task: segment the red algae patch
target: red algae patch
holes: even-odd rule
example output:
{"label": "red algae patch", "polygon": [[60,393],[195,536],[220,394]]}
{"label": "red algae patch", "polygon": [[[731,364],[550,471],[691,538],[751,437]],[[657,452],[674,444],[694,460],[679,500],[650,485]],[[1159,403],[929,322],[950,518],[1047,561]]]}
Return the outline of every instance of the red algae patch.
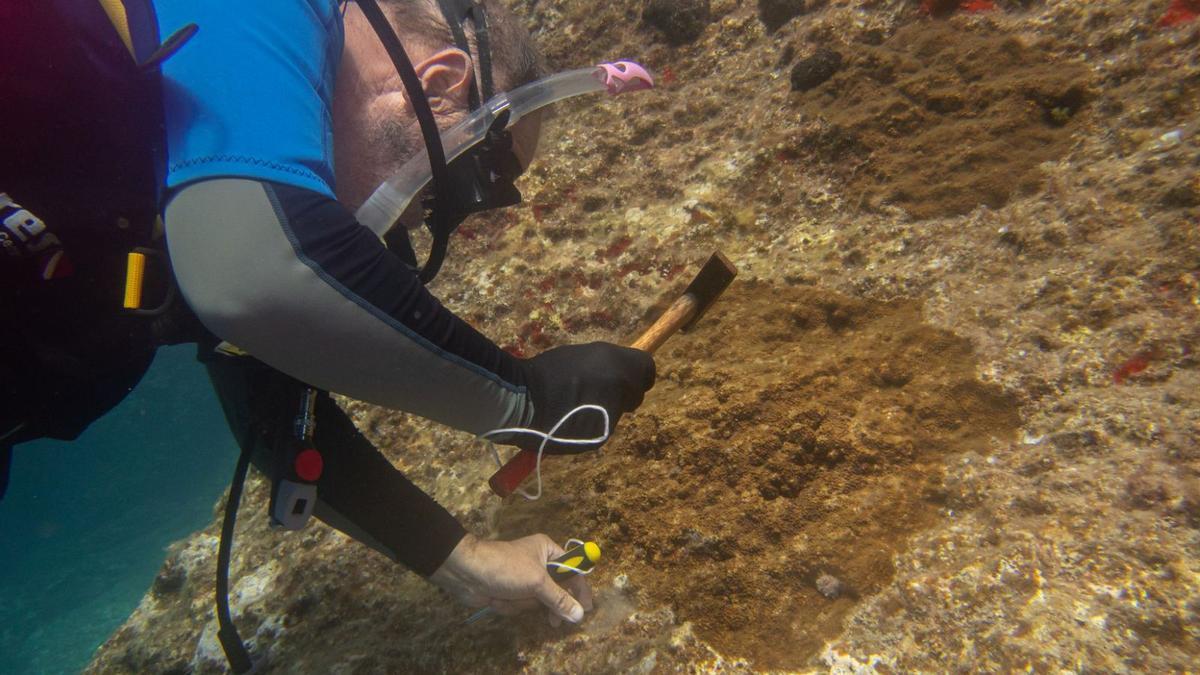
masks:
{"label": "red algae patch", "polygon": [[645,407],[627,421],[601,454],[549,459],[543,466],[547,494],[540,502],[509,501],[498,515],[504,537],[544,530],[557,537],[589,536],[601,543],[606,555],[594,581],[601,585],[623,573],[643,606],[667,605],[723,654],[750,659],[755,668],[794,668],[810,662],[825,641],[840,632],[844,617],[862,600],[892,580],[892,557],[905,548],[908,537],[939,520],[946,458],[962,451],[987,452],[993,439],[1010,439],[1019,421],[1013,402],[996,388],[976,381],[973,353],[966,340],[922,324],[917,302],[870,303],[813,288],[746,282],[731,289],[692,335],[675,337],[659,355],[660,378]]}
{"label": "red algae patch", "polygon": [[1194,21],[1200,14],[1200,0],[1174,0],[1168,8],[1161,18],[1158,24],[1160,27],[1169,28]]}

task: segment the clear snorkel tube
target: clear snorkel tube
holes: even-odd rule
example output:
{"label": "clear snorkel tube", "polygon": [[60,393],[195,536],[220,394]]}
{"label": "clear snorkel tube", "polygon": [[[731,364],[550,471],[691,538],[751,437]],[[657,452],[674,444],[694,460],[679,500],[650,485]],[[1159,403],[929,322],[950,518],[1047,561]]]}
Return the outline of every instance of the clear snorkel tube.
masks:
{"label": "clear snorkel tube", "polygon": [[[620,61],[589,68],[573,70],[547,77],[495,96],[472,113],[468,118],[440,135],[448,163],[483,140],[497,118],[508,112],[507,129],[511,127],[524,116],[544,107],[567,98],[593,92],[606,91],[612,95],[653,88],[653,79],[643,67],[630,61]],[[381,184],[356,212],[357,220],[381,238],[394,226],[413,199],[432,180],[428,150],[423,149],[403,165],[398,173]]]}

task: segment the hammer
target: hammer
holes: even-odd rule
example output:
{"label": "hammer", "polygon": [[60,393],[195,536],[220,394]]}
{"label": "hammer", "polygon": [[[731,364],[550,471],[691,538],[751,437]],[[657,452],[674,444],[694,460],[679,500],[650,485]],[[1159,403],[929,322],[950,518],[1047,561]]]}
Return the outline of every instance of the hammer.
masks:
{"label": "hammer", "polygon": [[[721,252],[715,252],[680,296],[646,331],[631,344],[632,348],[654,353],[667,339],[679,330],[687,332],[693,327],[734,279],[737,273],[735,266]],[[489,484],[494,492],[501,497],[506,497],[513,492],[528,475],[536,469],[538,453],[532,450],[522,450],[497,471],[489,480]]]}

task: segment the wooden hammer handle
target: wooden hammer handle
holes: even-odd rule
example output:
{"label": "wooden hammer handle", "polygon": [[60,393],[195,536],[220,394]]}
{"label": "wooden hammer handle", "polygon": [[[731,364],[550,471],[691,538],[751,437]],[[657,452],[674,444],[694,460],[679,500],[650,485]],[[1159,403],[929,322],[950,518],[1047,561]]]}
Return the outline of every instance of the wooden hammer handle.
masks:
{"label": "wooden hammer handle", "polygon": [[[630,345],[633,348],[648,352],[652,354],[671,336],[688,323],[695,314],[697,307],[697,299],[689,293],[678,298],[658,320]],[[512,493],[528,475],[535,470],[537,463],[537,452],[533,450],[521,450],[489,478],[489,484],[495,494],[503,498]]]}
{"label": "wooden hammer handle", "polygon": [[633,348],[648,352],[652,354],[671,336],[688,323],[695,314],[697,307],[697,300],[691,293],[683,295],[676,300],[661,317],[630,345]]}

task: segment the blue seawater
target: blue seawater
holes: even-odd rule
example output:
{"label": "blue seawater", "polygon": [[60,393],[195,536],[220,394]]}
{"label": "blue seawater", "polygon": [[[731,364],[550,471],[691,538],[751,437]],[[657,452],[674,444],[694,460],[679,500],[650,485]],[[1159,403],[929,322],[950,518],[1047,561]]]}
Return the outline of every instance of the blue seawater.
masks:
{"label": "blue seawater", "polygon": [[202,365],[195,361],[195,346],[161,348],[144,380],[112,413],[95,423],[76,442],[38,441],[16,447],[8,496],[0,503],[0,674],[76,673],[86,665],[95,649],[127,618],[151,584],[163,560],[165,546],[210,523],[213,507],[232,475],[238,453]]}

